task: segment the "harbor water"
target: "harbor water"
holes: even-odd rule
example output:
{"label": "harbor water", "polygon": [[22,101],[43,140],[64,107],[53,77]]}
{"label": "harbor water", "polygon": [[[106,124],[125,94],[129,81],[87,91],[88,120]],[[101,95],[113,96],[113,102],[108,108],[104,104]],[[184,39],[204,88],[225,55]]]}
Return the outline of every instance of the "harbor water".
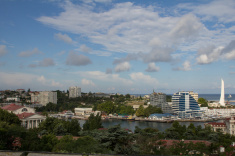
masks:
{"label": "harbor water", "polygon": [[[160,131],[164,131],[172,126],[172,123],[164,123],[156,122],[138,121],[132,121],[124,120],[112,119],[108,119],[106,120],[102,120],[102,124],[104,128],[107,128],[120,124],[121,127],[127,129],[132,130],[130,131],[134,132],[136,126],[137,126],[142,129],[150,127],[152,128],[156,128]],[[192,122],[195,126],[201,125],[203,129],[204,127],[204,123],[207,123],[205,122]],[[183,125],[189,126],[191,122],[179,122],[182,126]],[[79,120],[80,126],[82,127],[85,122],[85,120]]]}

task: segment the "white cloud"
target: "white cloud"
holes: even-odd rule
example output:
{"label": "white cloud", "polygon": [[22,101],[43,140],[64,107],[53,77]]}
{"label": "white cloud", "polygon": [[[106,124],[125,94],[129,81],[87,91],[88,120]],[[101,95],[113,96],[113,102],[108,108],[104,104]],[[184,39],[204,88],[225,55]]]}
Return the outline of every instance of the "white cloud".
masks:
{"label": "white cloud", "polygon": [[81,76],[87,78],[85,79],[90,79],[97,80],[107,83],[107,82],[111,83],[110,82],[114,84],[117,84],[121,85],[119,84],[127,85],[131,85],[134,83],[131,80],[123,78],[120,77],[119,74],[107,74],[103,72],[99,71],[87,71],[85,72],[78,72],[76,73],[80,75]]}
{"label": "white cloud", "polygon": [[220,59],[234,60],[235,58],[235,40],[232,40],[229,44],[224,47],[222,46],[216,47],[213,45],[208,46],[200,49],[198,51],[197,63],[200,64],[208,64],[216,61]]}
{"label": "white cloud", "polygon": [[[56,16],[42,16],[36,19],[42,23],[61,31],[65,31],[76,34],[82,35],[95,45],[101,46],[102,50],[95,51],[86,46],[82,45],[79,49],[85,52],[89,51],[90,54],[94,54],[102,56],[110,56],[110,53],[117,52],[128,53],[127,57],[114,61],[114,65],[123,62],[128,62],[131,60],[141,60],[146,63],[157,62],[168,62],[175,59],[171,56],[179,51],[185,51],[185,54],[190,56],[192,51],[195,52],[206,45],[220,45],[209,53],[203,53],[197,56],[197,60],[198,64],[207,64],[218,60],[217,56],[220,50],[220,47],[224,47],[227,43],[235,38],[234,31],[235,30],[234,26],[227,26],[226,23],[235,21],[234,11],[235,13],[235,2],[232,0],[226,0],[226,2],[219,0],[209,2],[201,4],[196,3],[182,3],[177,6],[166,11],[155,8],[155,6],[140,6],[130,2],[122,3],[114,3],[112,8],[107,9],[107,8],[97,11],[95,8],[96,5],[86,5],[88,4],[76,5],[69,1],[64,2],[61,6],[65,10]],[[223,55],[224,59],[234,58],[234,52],[230,51]],[[206,21],[211,21],[214,26],[206,25],[202,24]],[[215,18],[218,19],[219,23],[210,20]],[[130,53],[133,57],[128,57]],[[117,61],[121,61],[119,63],[115,63]],[[95,1],[89,1],[92,3]]]}
{"label": "white cloud", "polygon": [[[156,12],[152,6],[143,7],[141,6],[137,6],[130,2],[122,3],[115,4],[114,7],[106,11],[93,12],[93,8],[85,7],[81,5],[75,5],[68,1],[63,5],[64,11],[57,16],[50,17],[44,16],[38,18],[37,20],[56,29],[66,31],[77,34],[82,34],[86,36],[94,43],[102,45],[109,51],[113,52],[117,52],[136,53],[142,52],[146,53],[151,51],[153,47],[149,46],[149,41],[156,39],[156,35],[163,42],[162,46],[169,45],[173,35],[175,40],[177,40],[177,37],[184,38],[193,37],[199,30],[202,26],[197,18],[193,14],[186,15],[181,18],[168,16],[162,17]],[[181,30],[185,29],[185,32]],[[169,36],[169,31],[171,33]]]}
{"label": "white cloud", "polygon": [[51,89],[51,87],[58,87],[58,86],[62,87],[63,85],[60,84],[60,83],[53,80],[47,79],[42,75],[41,76],[33,74],[23,73],[16,72],[8,73],[4,72],[0,72],[1,82],[0,80],[0,85],[2,88],[9,89],[27,88],[33,88],[37,89],[41,88],[43,90],[47,89]]}
{"label": "white cloud", "polygon": [[55,38],[59,40],[64,41],[66,43],[71,44],[76,43],[71,39],[73,38],[71,38],[66,34],[64,34],[58,33],[54,35]]}
{"label": "white cloud", "polygon": [[0,45],[0,57],[6,54],[7,53],[6,46],[4,45]]}
{"label": "white cloud", "polygon": [[80,46],[79,50],[83,52],[89,53],[93,50],[92,49],[83,44],[83,45]]}
{"label": "white cloud", "polygon": [[129,62],[123,62],[121,63],[116,65],[115,70],[115,72],[119,72],[128,71],[130,70],[130,66]]}
{"label": "white cloud", "polygon": [[70,52],[67,58],[66,63],[68,65],[78,66],[82,66],[87,65],[92,63],[90,59],[86,56],[84,55],[80,55],[74,52]]}
{"label": "white cloud", "polygon": [[104,3],[109,3],[113,1],[111,0],[94,0],[95,2]]}
{"label": "white cloud", "polygon": [[34,50],[28,51],[23,51],[19,53],[19,56],[22,57],[29,57],[36,54],[41,54],[43,53],[36,48],[32,49]]}
{"label": "white cloud", "polygon": [[156,63],[151,62],[153,63],[149,63],[148,66],[148,68],[144,71],[151,72],[157,72],[161,69],[154,64]]}
{"label": "white cloud", "polygon": [[39,61],[39,66],[46,67],[50,66],[54,66],[55,64],[53,60],[54,59],[48,58],[43,59],[40,63]]}
{"label": "white cloud", "polygon": [[235,1],[231,0],[216,0],[212,1],[207,4],[206,4],[195,6],[192,4],[190,4],[185,7],[192,9],[194,13],[199,15],[203,17],[203,20],[206,20],[211,21],[215,19],[215,18],[220,22],[226,22],[224,23],[234,22],[235,20],[234,13],[235,15]]}
{"label": "white cloud", "polygon": [[84,79],[82,79],[82,85],[91,86],[96,86],[94,82],[90,80]]}
{"label": "white cloud", "polygon": [[38,62],[38,64],[31,64],[28,66],[32,68],[39,67],[45,67],[54,66],[55,64],[53,60],[54,59],[48,58],[47,58],[43,59],[43,60]]}
{"label": "white cloud", "polygon": [[153,78],[149,75],[145,75],[141,72],[135,72],[137,73],[133,73],[129,74],[132,80],[138,83],[146,84],[150,85],[154,85],[153,86],[158,84],[158,80],[154,78]]}
{"label": "white cloud", "polygon": [[191,69],[191,65],[190,61],[185,61],[182,65],[184,66],[182,67],[175,68],[172,70],[177,70],[186,71],[190,71]]}
{"label": "white cloud", "polygon": [[179,39],[183,39],[183,41],[186,41],[188,39],[195,38],[203,27],[202,23],[200,21],[195,15],[191,14],[186,14],[185,16],[181,17],[169,34],[171,39],[174,39],[174,42],[178,42]]}
{"label": "white cloud", "polygon": [[221,52],[224,47],[220,47],[216,48],[215,46],[212,45],[199,49],[198,53],[197,62],[197,63],[202,64],[208,64],[218,60],[221,55]]}

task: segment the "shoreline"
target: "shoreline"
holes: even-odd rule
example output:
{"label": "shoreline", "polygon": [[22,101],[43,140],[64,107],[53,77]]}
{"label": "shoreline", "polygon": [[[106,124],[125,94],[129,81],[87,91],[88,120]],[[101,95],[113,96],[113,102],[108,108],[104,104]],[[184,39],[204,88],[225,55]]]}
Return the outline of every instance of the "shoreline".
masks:
{"label": "shoreline", "polygon": [[[112,116],[114,117],[110,117],[102,118],[102,120],[118,120],[133,121],[133,122],[136,121],[150,122],[165,123],[173,123],[174,121],[183,122],[212,122],[220,120],[224,120],[222,118],[212,119],[173,119],[157,120],[152,119],[138,118],[130,118],[116,117]],[[73,116],[72,119],[84,120],[88,120],[88,118],[77,116]]]}

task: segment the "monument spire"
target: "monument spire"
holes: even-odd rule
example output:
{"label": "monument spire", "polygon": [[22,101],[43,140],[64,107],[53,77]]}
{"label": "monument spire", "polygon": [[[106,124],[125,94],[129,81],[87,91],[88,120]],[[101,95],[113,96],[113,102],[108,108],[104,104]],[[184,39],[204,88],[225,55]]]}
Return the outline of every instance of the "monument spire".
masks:
{"label": "monument spire", "polygon": [[219,103],[221,106],[225,106],[224,99],[224,82],[222,78],[221,80],[221,94]]}

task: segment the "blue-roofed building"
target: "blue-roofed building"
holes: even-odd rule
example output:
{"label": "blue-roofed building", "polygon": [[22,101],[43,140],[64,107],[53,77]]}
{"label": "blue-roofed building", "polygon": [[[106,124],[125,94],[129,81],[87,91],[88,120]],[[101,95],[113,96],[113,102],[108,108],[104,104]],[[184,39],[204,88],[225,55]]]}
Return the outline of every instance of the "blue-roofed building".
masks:
{"label": "blue-roofed building", "polygon": [[195,117],[199,117],[203,114],[202,113],[198,104],[195,99],[191,96],[189,92],[176,92],[172,97],[172,109],[176,115],[177,114],[180,118],[188,118]]}

